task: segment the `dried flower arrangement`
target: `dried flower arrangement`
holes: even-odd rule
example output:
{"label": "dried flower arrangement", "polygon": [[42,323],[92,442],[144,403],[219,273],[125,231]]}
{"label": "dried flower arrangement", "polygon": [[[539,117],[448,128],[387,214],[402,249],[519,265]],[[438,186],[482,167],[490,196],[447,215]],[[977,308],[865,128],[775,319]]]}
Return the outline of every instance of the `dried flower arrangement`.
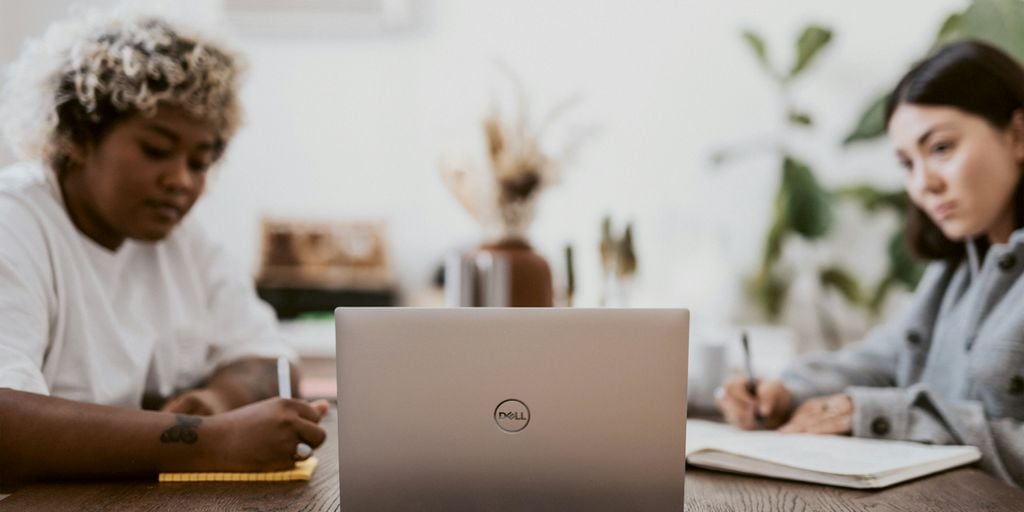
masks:
{"label": "dried flower arrangement", "polygon": [[445,184],[470,215],[480,223],[487,239],[494,241],[507,240],[525,240],[527,231],[534,218],[538,198],[543,190],[557,183],[565,166],[573,159],[585,135],[581,132],[575,137],[567,137],[559,152],[553,151],[542,144],[549,128],[565,113],[578,104],[579,96],[570,96],[554,106],[536,126],[532,125],[525,89],[514,73],[506,67],[500,67],[515,89],[515,119],[504,117],[495,100],[488,115],[484,117],[482,125],[486,148],[486,167],[471,162],[441,163],[441,173]]}
{"label": "dried flower arrangement", "polygon": [[632,223],[627,223],[622,236],[617,238],[613,233],[611,217],[606,215],[602,221],[600,248],[602,273],[607,276],[611,276],[621,279],[629,279],[635,275],[637,268],[637,259],[634,248]]}
{"label": "dried flower arrangement", "polygon": [[629,306],[632,283],[637,271],[638,264],[633,239],[633,226],[631,222],[627,224],[620,238],[613,233],[612,221],[611,217],[606,215],[602,220],[600,248],[603,290],[601,296],[601,306],[611,306],[624,307]]}

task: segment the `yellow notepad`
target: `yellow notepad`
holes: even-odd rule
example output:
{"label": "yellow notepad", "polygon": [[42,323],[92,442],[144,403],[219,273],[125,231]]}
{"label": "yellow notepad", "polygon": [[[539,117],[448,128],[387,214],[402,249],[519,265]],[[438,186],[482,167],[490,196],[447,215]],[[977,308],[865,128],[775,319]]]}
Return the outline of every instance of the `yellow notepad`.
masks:
{"label": "yellow notepad", "polygon": [[318,458],[312,457],[296,463],[294,468],[288,470],[264,472],[235,473],[231,472],[211,472],[189,473],[185,472],[173,473],[159,473],[159,482],[256,482],[299,481],[309,481],[318,463]]}

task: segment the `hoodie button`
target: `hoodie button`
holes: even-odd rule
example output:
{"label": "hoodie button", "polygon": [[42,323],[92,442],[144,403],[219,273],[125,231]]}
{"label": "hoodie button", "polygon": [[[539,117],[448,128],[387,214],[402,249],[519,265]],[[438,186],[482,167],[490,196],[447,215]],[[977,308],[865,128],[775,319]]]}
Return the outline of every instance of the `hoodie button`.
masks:
{"label": "hoodie button", "polygon": [[890,429],[890,425],[887,419],[883,417],[877,417],[872,421],[871,426],[871,430],[875,435],[880,436],[884,436],[889,433]]}
{"label": "hoodie button", "polygon": [[916,346],[921,344],[923,338],[919,332],[915,330],[911,330],[907,332],[906,338],[909,343]]}
{"label": "hoodie button", "polygon": [[1016,256],[1012,253],[1008,253],[999,257],[998,262],[998,267],[1004,271],[1008,271],[1012,269],[1016,264],[1017,260]]}
{"label": "hoodie button", "polygon": [[1009,395],[1018,396],[1024,394],[1024,379],[1019,375],[1014,375],[1010,380],[1008,388]]}

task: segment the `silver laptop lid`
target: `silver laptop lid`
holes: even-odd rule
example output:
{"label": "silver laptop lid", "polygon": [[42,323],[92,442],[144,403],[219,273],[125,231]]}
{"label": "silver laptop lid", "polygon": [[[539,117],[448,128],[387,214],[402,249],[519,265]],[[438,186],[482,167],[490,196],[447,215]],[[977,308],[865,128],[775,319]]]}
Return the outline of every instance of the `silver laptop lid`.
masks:
{"label": "silver laptop lid", "polygon": [[342,509],[350,512],[404,510],[683,510],[687,357],[689,312],[682,309],[464,309],[340,308],[336,310],[338,378],[339,456]]}

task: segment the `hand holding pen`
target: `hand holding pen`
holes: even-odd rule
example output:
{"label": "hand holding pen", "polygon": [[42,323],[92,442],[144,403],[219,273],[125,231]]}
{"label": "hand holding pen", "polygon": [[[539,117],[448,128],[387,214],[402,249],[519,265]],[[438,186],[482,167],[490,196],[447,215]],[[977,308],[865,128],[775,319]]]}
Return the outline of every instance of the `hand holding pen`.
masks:
{"label": "hand holding pen", "polygon": [[756,427],[760,429],[764,427],[764,418],[758,406],[757,393],[758,382],[754,375],[750,352],[748,334],[743,330],[741,338],[746,370],[746,390],[749,397],[753,398],[753,419]]}
{"label": "hand holding pen", "polygon": [[750,341],[745,331],[741,339],[744,353],[745,365],[745,374],[728,379],[715,393],[716,402],[727,422],[741,428],[749,430],[766,428],[773,429],[783,424],[792,413],[793,403],[791,394],[781,380],[759,380],[754,376],[749,347]]}

